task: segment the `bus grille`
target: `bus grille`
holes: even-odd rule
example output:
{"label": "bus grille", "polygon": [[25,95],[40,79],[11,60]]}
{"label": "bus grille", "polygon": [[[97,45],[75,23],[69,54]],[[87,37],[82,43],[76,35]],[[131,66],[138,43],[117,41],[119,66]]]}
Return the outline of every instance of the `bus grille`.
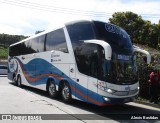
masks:
{"label": "bus grille", "polygon": [[118,91],[114,93],[114,95],[119,96],[123,96],[132,95],[138,92],[138,89],[134,89],[136,90],[124,91]]}

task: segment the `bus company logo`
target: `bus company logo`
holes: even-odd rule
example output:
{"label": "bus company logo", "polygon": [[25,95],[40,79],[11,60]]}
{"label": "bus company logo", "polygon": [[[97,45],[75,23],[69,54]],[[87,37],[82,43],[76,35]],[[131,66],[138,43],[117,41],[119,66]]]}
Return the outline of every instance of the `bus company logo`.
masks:
{"label": "bus company logo", "polygon": [[15,72],[17,70],[18,66],[18,64],[16,60],[15,59],[11,59],[11,61],[9,63],[9,69],[11,72]]}
{"label": "bus company logo", "polygon": [[121,28],[115,25],[106,23],[105,26],[106,31],[117,34],[123,37],[124,38],[128,38],[126,36],[121,29]]}

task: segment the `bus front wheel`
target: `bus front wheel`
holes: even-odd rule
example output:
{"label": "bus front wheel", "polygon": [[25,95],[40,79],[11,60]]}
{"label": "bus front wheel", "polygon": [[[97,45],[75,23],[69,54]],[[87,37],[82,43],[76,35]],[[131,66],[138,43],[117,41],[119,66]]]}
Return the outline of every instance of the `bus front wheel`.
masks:
{"label": "bus front wheel", "polygon": [[62,98],[66,103],[70,103],[72,99],[71,94],[71,90],[69,84],[66,82],[65,82],[62,87],[61,94],[62,94]]}

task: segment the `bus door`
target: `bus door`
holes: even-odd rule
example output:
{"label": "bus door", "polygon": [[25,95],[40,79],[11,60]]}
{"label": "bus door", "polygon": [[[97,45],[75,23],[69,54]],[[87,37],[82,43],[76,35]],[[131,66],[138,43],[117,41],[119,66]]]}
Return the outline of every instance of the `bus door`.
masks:
{"label": "bus door", "polygon": [[[97,77],[98,79],[98,62],[99,64],[98,55],[99,50],[98,52],[98,46],[95,44],[90,44],[90,49],[89,47],[90,51],[90,55],[89,53],[88,56],[89,61],[88,59],[89,65],[89,71],[88,75],[89,73],[87,85],[88,91],[87,93],[88,97],[88,101],[92,103],[95,103],[96,100],[97,102],[97,93],[98,89],[97,87],[98,81]],[[94,102],[93,101],[94,99]]]}
{"label": "bus door", "polygon": [[[97,83],[97,74],[98,60],[97,53],[98,49],[97,48],[97,44],[81,43],[75,50],[75,56],[77,64],[77,69],[78,71],[76,73],[76,81],[75,79],[76,84],[75,86],[77,90],[76,96],[83,100],[87,102],[87,101],[92,103],[94,101],[92,100],[97,100],[96,94],[97,92],[97,88],[95,86]],[[74,73],[71,75],[75,76]]]}
{"label": "bus door", "polygon": [[88,98],[88,102],[94,103],[93,101],[94,99],[97,103],[98,98],[97,100],[97,87],[98,79],[97,78],[89,77],[88,78],[88,86],[87,84],[88,88],[87,96]]}
{"label": "bus door", "polygon": [[98,45],[96,45],[98,46],[93,49],[94,54],[93,52],[91,56],[90,69],[90,76],[92,76],[88,78],[88,98],[89,96],[88,100],[91,96],[96,102],[96,104],[100,105],[98,103],[99,98],[98,100],[98,95],[100,92],[98,90],[99,87],[104,85],[105,84],[104,80],[103,76],[104,78],[105,64],[105,59],[104,48]]}

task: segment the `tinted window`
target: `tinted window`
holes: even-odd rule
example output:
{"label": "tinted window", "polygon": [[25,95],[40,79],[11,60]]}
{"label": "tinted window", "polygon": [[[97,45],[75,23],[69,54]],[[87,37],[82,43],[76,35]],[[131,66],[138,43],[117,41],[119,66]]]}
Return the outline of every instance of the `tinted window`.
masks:
{"label": "tinted window", "polygon": [[44,49],[45,35],[41,35],[43,36],[37,37],[35,38],[30,40],[31,45],[30,45],[32,53],[39,52],[43,52],[44,50]]}
{"label": "tinted window", "polygon": [[16,44],[18,45],[15,45],[11,47],[10,47],[9,51],[9,55],[12,56],[16,56],[20,55],[20,47],[21,49],[20,44]]}
{"label": "tinted window", "polygon": [[0,66],[0,69],[7,69],[7,66]]}
{"label": "tinted window", "polygon": [[46,49],[47,51],[56,50],[61,51],[67,53],[68,51],[68,50],[65,37],[63,29],[59,29],[54,31],[53,31],[47,34],[46,41]]}
{"label": "tinted window", "polygon": [[9,55],[11,56],[15,56],[28,54],[40,52],[43,52],[44,50],[45,35],[42,35],[42,36],[34,38],[35,39],[31,39],[27,41],[21,43],[10,47],[9,50]]}
{"label": "tinted window", "polygon": [[101,40],[105,41],[111,45],[113,51],[120,54],[124,54],[128,55],[133,53],[133,47],[129,36],[126,32],[126,31],[119,27],[115,25],[107,23],[100,22],[98,21],[94,21],[94,23],[96,30],[97,34],[95,35],[97,35],[97,39],[100,40]]}
{"label": "tinted window", "polygon": [[91,76],[96,78],[98,75],[98,46],[95,44],[82,44],[82,45],[76,48],[75,52],[76,58],[75,56],[79,72],[83,73],[83,74]]}
{"label": "tinted window", "polygon": [[39,37],[35,37],[37,38],[32,39],[29,41],[30,45],[29,47],[30,47],[33,53],[39,52]]}
{"label": "tinted window", "polygon": [[44,50],[44,44],[46,35],[41,36],[39,37],[39,41],[38,48],[39,52],[43,52]]}
{"label": "tinted window", "polygon": [[93,39],[95,39],[95,32],[94,34],[93,24],[91,22],[87,21],[83,21],[81,22],[80,22],[68,24],[66,25],[71,41],[74,48],[75,45],[79,45],[80,41],[88,40]]}
{"label": "tinted window", "polygon": [[[27,54],[36,53],[35,49],[33,49],[34,47],[34,42],[33,44],[34,39],[31,39],[25,42],[26,49],[25,53],[27,50]],[[32,47],[32,45],[33,45],[33,46]]]}

